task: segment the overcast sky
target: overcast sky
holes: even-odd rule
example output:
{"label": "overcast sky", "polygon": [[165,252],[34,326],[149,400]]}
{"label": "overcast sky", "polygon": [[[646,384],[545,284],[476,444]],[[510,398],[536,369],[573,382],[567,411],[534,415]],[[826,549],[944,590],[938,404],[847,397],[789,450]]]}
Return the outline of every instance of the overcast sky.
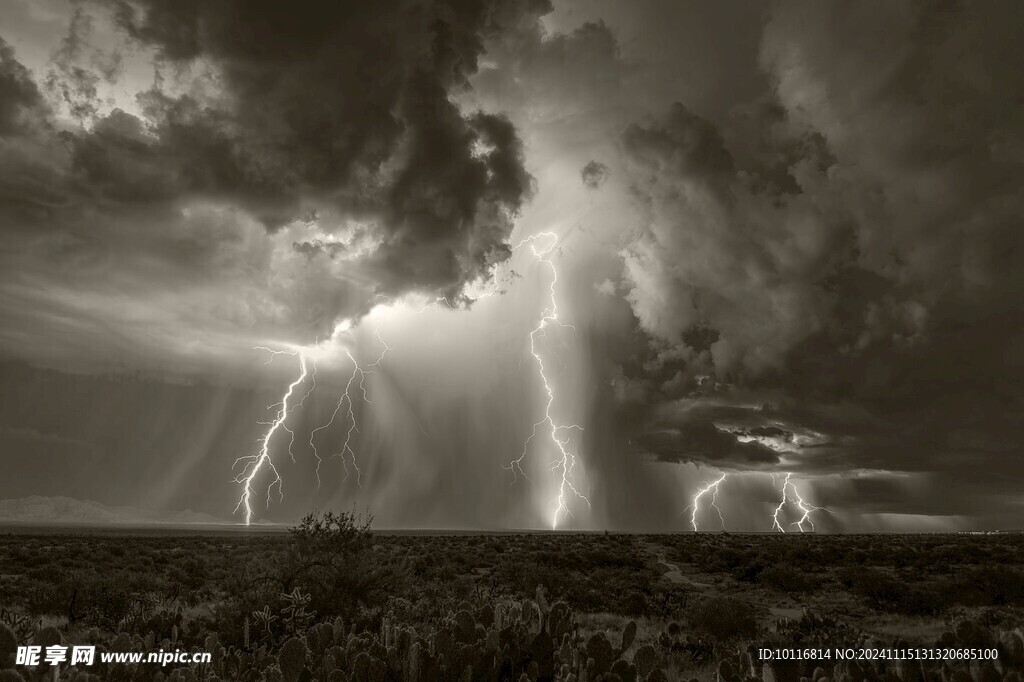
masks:
{"label": "overcast sky", "polygon": [[[362,3],[8,0],[0,9],[0,497],[65,496],[164,511],[189,509],[240,522],[236,458],[258,452],[290,383],[308,370],[285,421],[267,447],[282,480],[266,506],[269,467],[256,472],[255,519],[286,522],[315,507],[369,508],[380,526],[467,528],[551,527],[632,530],[715,529],[770,530],[776,509],[783,529],[796,532],[803,498],[819,531],[874,531],[1023,527],[1024,268],[1020,267],[1024,197],[1024,15],[1016,2],[791,2],[386,0]],[[526,442],[547,408],[559,431],[574,464],[563,487],[559,447],[544,426]],[[714,510],[694,493],[723,476]],[[348,384],[354,398],[324,430]],[[559,318],[535,333],[554,302]]]}

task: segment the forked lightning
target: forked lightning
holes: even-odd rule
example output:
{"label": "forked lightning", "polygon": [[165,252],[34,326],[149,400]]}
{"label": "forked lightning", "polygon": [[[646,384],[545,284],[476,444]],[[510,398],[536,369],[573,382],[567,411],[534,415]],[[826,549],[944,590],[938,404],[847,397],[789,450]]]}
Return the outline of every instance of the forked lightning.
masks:
{"label": "forked lightning", "polygon": [[722,511],[717,504],[717,499],[721,483],[725,481],[727,475],[723,473],[716,481],[707,484],[700,488],[694,496],[691,504],[687,509],[691,509],[691,524],[692,528],[695,532],[699,531],[696,516],[697,516],[699,500],[709,491],[713,491],[710,502],[710,506],[715,509],[719,516],[723,531],[726,527]]}
{"label": "forked lightning", "polygon": [[[256,454],[240,457],[234,461],[233,469],[242,464],[242,470],[233,481],[242,485],[242,493],[234,511],[244,510],[245,524],[250,525],[253,518],[252,500],[254,481],[264,468],[273,477],[267,488],[266,504],[269,508],[273,490],[277,488],[279,500],[283,498],[283,480],[271,457],[270,448],[274,436],[279,429],[290,434],[288,453],[295,462],[293,448],[296,433],[285,424],[292,410],[302,407],[316,387],[316,361],[307,359],[301,350],[274,350],[263,346],[255,348],[270,353],[268,363],[280,355],[297,356],[299,360],[299,375],[288,387],[281,401],[272,405],[268,409],[278,408],[275,417],[271,422],[258,422],[269,427],[260,440],[260,449]],[[353,365],[353,371],[330,419],[327,423],[312,430],[309,442],[317,462],[315,470],[318,488],[320,484],[320,466],[322,459],[314,441],[316,434],[332,425],[343,405],[347,405],[346,415],[349,424],[342,446],[336,454],[341,457],[347,478],[349,471],[345,457],[348,456],[357,473],[357,482],[361,483],[362,473],[357,463],[355,453],[351,446],[352,434],[359,431],[352,397],[353,391],[358,389],[364,402],[369,404],[364,381],[366,374],[372,373],[371,367],[378,367],[387,353],[391,349],[377,332],[377,338],[384,347],[378,359],[365,367],[361,366],[347,348],[344,352]],[[310,376],[310,387],[293,408],[289,405],[295,391],[306,379]],[[308,372],[309,363],[313,368],[312,373]]]}
{"label": "forked lightning", "polygon": [[[799,520],[790,524],[790,527],[796,526],[801,532],[805,532],[804,523],[808,524],[811,531],[816,530],[810,514],[815,511],[829,511],[825,508],[814,506],[804,501],[795,485],[791,480],[791,473],[786,473],[781,490],[783,496],[773,514],[773,522],[772,529],[781,532],[786,532],[779,518],[787,502],[794,503],[803,515]],[[792,491],[793,499],[788,498],[787,489]],[[774,473],[771,478],[776,481]]]}
{"label": "forked lightning", "polygon": [[294,391],[307,377],[307,362],[305,356],[297,351],[275,351],[263,348],[258,349],[270,351],[271,357],[268,362],[278,355],[285,354],[299,356],[300,375],[290,384],[281,401],[270,408],[278,407],[277,414],[262,439],[258,454],[237,458],[233,466],[243,462],[242,472],[234,479],[243,486],[243,491],[234,511],[237,513],[239,509],[244,507],[246,526],[250,525],[253,514],[251,499],[253,492],[253,481],[265,465],[274,478],[267,487],[267,505],[269,506],[272,489],[277,485],[279,497],[283,496],[282,479],[270,455],[270,443],[277,430],[283,426],[288,416],[289,401]]}
{"label": "forked lightning", "polygon": [[[800,494],[795,483],[791,480],[792,474],[787,473],[779,490],[782,494],[781,500],[772,515],[772,530],[787,533],[781,516],[784,512],[787,504],[795,505],[802,515],[800,519],[787,525],[791,528],[795,526],[802,532],[806,532],[805,523],[812,532],[815,528],[811,515],[815,511],[829,512],[827,508],[815,506],[805,501]],[[717,513],[721,522],[722,530],[726,528],[723,514],[717,503],[720,486],[726,479],[727,475],[723,473],[718,479],[710,483],[702,483],[692,499],[691,503],[684,511],[690,510],[691,527],[695,532],[699,530],[697,519],[700,499],[711,492],[710,505]],[[773,482],[777,481],[776,474],[771,474]]]}
{"label": "forked lightning", "polygon": [[[545,405],[543,418],[534,424],[530,436],[525,440],[521,455],[504,467],[513,472],[515,479],[520,475],[526,478],[522,463],[527,454],[530,443],[542,426],[547,430],[558,454],[552,464],[551,470],[558,480],[558,492],[552,517],[552,529],[557,528],[560,516],[564,514],[572,514],[567,502],[569,494],[579,497],[590,507],[590,500],[578,490],[573,483],[572,474],[575,464],[575,455],[567,448],[572,431],[583,431],[582,426],[575,424],[558,424],[551,413],[555,400],[555,394],[547,375],[543,359],[537,348],[537,338],[551,325],[575,330],[573,326],[559,321],[555,289],[558,279],[557,269],[550,257],[558,243],[558,236],[550,232],[541,232],[525,239],[513,247],[513,251],[527,244],[536,258],[551,270],[548,304],[542,311],[538,324],[529,334],[531,353],[535,359],[547,399]],[[537,241],[547,241],[540,249]]]}
{"label": "forked lightning", "polygon": [[358,387],[363,401],[367,404],[372,404],[367,396],[365,386],[365,375],[373,371],[368,368],[380,366],[390,348],[378,332],[377,337],[383,346],[381,353],[375,361],[363,369],[349,351],[345,350],[347,356],[353,365],[353,371],[349,378],[344,391],[340,397],[329,421],[311,431],[309,443],[317,461],[315,471],[318,489],[321,483],[320,470],[322,459],[314,441],[317,433],[331,426],[341,410],[343,405],[347,405],[347,416],[349,424],[342,446],[336,455],[341,457],[346,479],[349,474],[348,465],[345,459],[347,453],[357,474],[357,485],[361,485],[363,473],[358,465],[355,453],[351,447],[351,440],[354,433],[358,432],[358,427],[354,409],[352,397],[353,386],[358,376]]}

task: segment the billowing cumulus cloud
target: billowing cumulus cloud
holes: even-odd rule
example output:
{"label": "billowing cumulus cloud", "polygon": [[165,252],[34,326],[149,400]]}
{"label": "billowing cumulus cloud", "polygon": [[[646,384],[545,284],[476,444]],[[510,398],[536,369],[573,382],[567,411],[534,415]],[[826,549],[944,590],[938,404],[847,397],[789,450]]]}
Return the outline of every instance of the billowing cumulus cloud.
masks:
{"label": "billowing cumulus cloud", "polygon": [[42,97],[28,70],[18,62],[10,45],[0,39],[0,135],[5,137],[18,133],[31,123],[32,112],[42,107]]}
{"label": "billowing cumulus cloud", "polygon": [[[631,125],[621,138],[643,227],[639,239],[624,250],[628,297],[641,327],[651,335],[655,360],[648,363],[666,401],[651,422],[648,443],[658,456],[700,460],[739,469],[752,460],[741,446],[758,444],[797,470],[824,473],[870,468],[910,471],[956,468],[968,456],[1007,473],[1012,470],[1021,418],[1019,356],[1022,276],[1013,258],[1021,247],[1020,215],[1024,214],[1024,125],[1015,112],[1024,92],[1015,70],[1022,60],[1011,5],[781,3],[763,29],[761,63],[773,84],[768,94],[712,122],[679,103],[655,119]],[[734,414],[708,415],[694,428],[693,400],[731,403]],[[740,443],[732,449],[713,445],[728,433]]]}
{"label": "billowing cumulus cloud", "polygon": [[[478,67],[483,40],[545,7],[525,4],[497,9],[490,3],[387,2],[326,8],[276,4],[122,2],[76,9],[39,85],[6,44],[0,49],[0,131],[6,148],[2,191],[5,228],[23,235],[4,258],[17,271],[7,284],[15,299],[27,280],[58,290],[75,278],[74,303],[54,307],[52,317],[95,316],[79,304],[88,290],[121,289],[134,273],[133,287],[150,295],[145,305],[159,306],[173,283],[185,281],[198,312],[183,301],[161,311],[180,326],[205,330],[205,319],[237,318],[237,335],[307,341],[328,335],[337,319],[362,317],[373,305],[413,292],[456,298],[468,282],[488,278],[495,264],[507,258],[511,222],[532,190],[517,131],[500,113],[461,110],[451,99]],[[105,18],[127,49],[149,55],[158,66],[152,83],[135,91],[132,111],[108,106],[97,85],[121,75],[121,52],[89,47],[98,18]],[[56,262],[64,272],[61,280],[41,281]],[[6,316],[17,316],[19,304],[9,299]],[[94,266],[117,261],[113,272]]]}

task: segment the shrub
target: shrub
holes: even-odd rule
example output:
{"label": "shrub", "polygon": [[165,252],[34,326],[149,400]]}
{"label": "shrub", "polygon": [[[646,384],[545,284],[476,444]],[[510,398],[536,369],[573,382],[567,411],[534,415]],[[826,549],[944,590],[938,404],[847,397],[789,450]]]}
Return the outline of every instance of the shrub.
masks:
{"label": "shrub", "polygon": [[906,582],[877,569],[864,569],[851,578],[854,593],[864,598],[870,606],[878,610],[890,611],[910,615],[928,615],[941,611],[947,605],[947,595],[934,590],[929,591],[918,585],[911,585]]}
{"label": "shrub", "polygon": [[814,590],[819,582],[811,576],[800,570],[789,566],[779,565],[770,567],[760,572],[757,578],[758,582],[772,588],[786,592],[806,592]]}
{"label": "shrub", "polygon": [[322,514],[310,513],[295,527],[291,529],[286,551],[276,577],[286,594],[297,588],[311,597],[310,609],[322,617],[351,616],[361,605],[380,604],[400,590],[409,571],[405,561],[380,561],[376,555],[370,517],[363,519],[352,513],[326,511]]}
{"label": "shrub", "polygon": [[719,639],[730,639],[740,637],[752,637],[756,634],[757,626],[749,604],[745,602],[731,597],[715,596],[697,602],[690,607],[687,614],[692,626],[700,632],[712,635]]}
{"label": "shrub", "polygon": [[1024,573],[1016,569],[1003,566],[991,566],[962,572],[956,576],[942,581],[936,587],[936,591],[942,593],[954,603],[966,606],[990,606],[1016,604],[1024,603]]}

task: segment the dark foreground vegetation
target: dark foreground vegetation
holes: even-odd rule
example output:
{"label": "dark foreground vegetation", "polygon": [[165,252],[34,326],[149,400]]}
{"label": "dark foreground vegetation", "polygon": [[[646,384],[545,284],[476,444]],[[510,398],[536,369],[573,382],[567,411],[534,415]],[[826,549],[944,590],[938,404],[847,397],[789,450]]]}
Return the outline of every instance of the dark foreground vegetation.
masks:
{"label": "dark foreground vegetation", "polygon": [[[309,516],[286,536],[226,536],[0,535],[0,680],[361,680],[563,680],[590,681],[680,680],[848,682],[895,680],[902,682],[1018,682],[1024,649],[1024,536],[970,536],[574,535],[380,536],[352,514]],[[908,646],[978,647],[998,650],[997,662],[943,663],[809,661],[763,664],[752,655],[752,646]],[[209,664],[104,663],[30,667],[14,664],[17,645],[95,645],[98,652],[207,651],[213,655]]]}

